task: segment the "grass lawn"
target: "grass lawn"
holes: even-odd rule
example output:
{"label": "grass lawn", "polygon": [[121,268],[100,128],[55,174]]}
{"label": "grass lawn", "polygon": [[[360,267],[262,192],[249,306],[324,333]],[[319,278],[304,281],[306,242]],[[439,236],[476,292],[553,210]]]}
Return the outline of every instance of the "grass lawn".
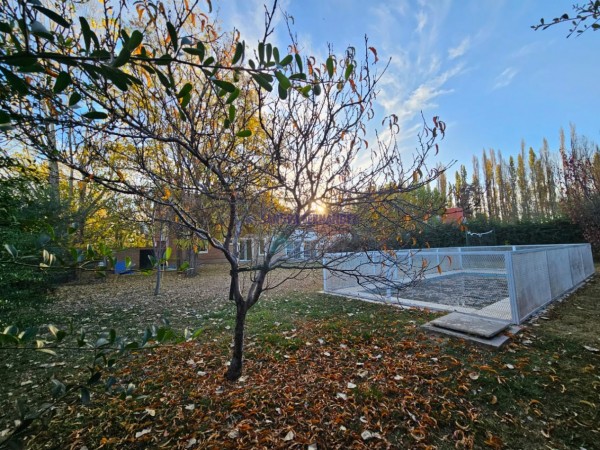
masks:
{"label": "grass lawn", "polygon": [[[36,423],[27,437],[26,448],[140,448],[283,448],[429,448],[590,449],[600,447],[600,352],[600,281],[599,277],[531,323],[505,349],[495,352],[422,333],[418,326],[437,315],[319,294],[319,276],[291,282],[290,287],[274,291],[250,312],[247,327],[246,363],[243,378],[232,384],[222,378],[229,357],[234,309],[224,301],[226,279],[218,270],[208,271],[193,279],[167,282],[159,299],[145,293],[151,291],[151,282],[121,279],[112,285],[70,286],[58,291],[58,298],[29,314],[10,312],[22,322],[64,318],[68,313],[76,324],[97,324],[98,332],[116,320],[124,330],[132,330],[150,315],[169,316],[176,327],[189,326],[203,330],[196,340],[137,352],[114,373],[121,385],[135,384],[134,394],[126,398],[97,393],[86,408],[74,401],[60,403],[46,424]],[[42,401],[53,373],[65,376],[77,355],[65,354],[55,360],[45,354],[46,364],[65,362],[69,364],[30,370],[42,364],[29,354],[20,357],[12,352],[0,368],[2,380],[18,376],[17,381],[2,384],[0,398],[5,395],[3,427],[10,425],[12,399],[26,394],[33,403]],[[36,394],[29,390],[33,384],[40,386]]]}

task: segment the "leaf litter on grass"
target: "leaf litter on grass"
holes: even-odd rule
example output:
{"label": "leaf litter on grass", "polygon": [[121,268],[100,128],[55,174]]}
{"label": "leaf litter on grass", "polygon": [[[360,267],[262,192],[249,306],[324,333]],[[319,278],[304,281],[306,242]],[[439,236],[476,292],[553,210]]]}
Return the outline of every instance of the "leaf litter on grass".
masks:
{"label": "leaf litter on grass", "polygon": [[[355,332],[365,324],[348,320],[342,329],[335,332],[328,330],[325,321],[308,321],[297,325],[296,333],[305,342],[320,336],[331,356],[325,358],[319,348],[305,345],[286,350],[288,357],[258,349],[249,350],[243,381],[226,383],[222,377],[228,356],[227,346],[213,342],[190,342],[174,347],[159,348],[139,358],[131,365],[126,377],[137,374],[137,392],[141,400],[110,399],[84,411],[72,407],[69,417],[60,418],[61,422],[76,422],[74,415],[87,426],[72,430],[69,439],[92,448],[187,448],[192,439],[197,448],[306,448],[312,445],[318,448],[429,448],[441,439],[451,447],[472,448],[473,442],[471,423],[477,419],[477,409],[464,397],[472,382],[469,373],[457,359],[440,354],[438,346],[431,346],[427,338],[419,334],[391,339],[389,334],[375,334],[368,340]],[[53,439],[46,433],[41,433],[34,441]],[[190,365],[189,360],[198,360],[200,355],[203,365]],[[201,377],[196,374],[199,368],[207,374]]]}

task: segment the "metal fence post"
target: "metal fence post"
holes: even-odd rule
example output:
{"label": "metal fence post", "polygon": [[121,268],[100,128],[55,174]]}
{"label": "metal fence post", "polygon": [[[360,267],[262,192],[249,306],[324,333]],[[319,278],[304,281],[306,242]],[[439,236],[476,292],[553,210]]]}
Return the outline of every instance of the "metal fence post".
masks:
{"label": "metal fence post", "polygon": [[520,323],[518,308],[518,301],[516,292],[515,277],[513,261],[513,252],[504,252],[505,261],[507,276],[508,287],[510,304],[511,308],[511,315],[513,323],[518,324]]}
{"label": "metal fence post", "polygon": [[326,257],[324,256],[322,261],[323,263],[323,291],[326,292],[327,292],[327,271],[325,267],[326,267]]}

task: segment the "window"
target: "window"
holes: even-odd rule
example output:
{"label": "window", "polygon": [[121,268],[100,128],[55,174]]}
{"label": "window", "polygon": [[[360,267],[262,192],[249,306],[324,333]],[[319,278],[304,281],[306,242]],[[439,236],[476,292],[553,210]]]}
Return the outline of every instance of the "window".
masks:
{"label": "window", "polygon": [[317,241],[309,241],[304,243],[303,253],[304,257],[304,259],[315,259],[317,256]]}
{"label": "window", "polygon": [[258,242],[258,255],[260,256],[264,256],[266,253],[266,243],[264,239],[259,239]]}
{"label": "window", "polygon": [[302,241],[298,240],[294,241],[288,241],[286,244],[286,255],[288,258],[297,259],[301,259],[303,255],[302,252]]}
{"label": "window", "polygon": [[208,250],[209,246],[208,241],[204,240],[199,240],[197,244],[195,245],[194,249],[197,254],[204,254],[208,253]]}
{"label": "window", "polygon": [[253,256],[252,247],[252,239],[241,239],[239,242],[239,257],[240,261],[251,261]]}

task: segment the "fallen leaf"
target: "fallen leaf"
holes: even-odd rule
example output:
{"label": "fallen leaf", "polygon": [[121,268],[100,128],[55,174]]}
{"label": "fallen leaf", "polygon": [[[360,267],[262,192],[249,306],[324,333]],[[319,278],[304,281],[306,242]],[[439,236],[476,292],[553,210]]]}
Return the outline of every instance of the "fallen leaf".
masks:
{"label": "fallen leaf", "polygon": [[239,437],[239,431],[236,429],[235,429],[231,431],[226,435],[231,439],[237,439],[235,438]]}
{"label": "fallen leaf", "polygon": [[350,389],[354,389],[358,386],[357,385],[351,382],[348,382],[347,385],[348,388]]}
{"label": "fallen leaf", "polygon": [[501,439],[498,437],[491,434],[493,433],[488,432],[487,434],[487,438],[484,442],[486,445],[495,449],[500,449],[503,447],[503,443]]}
{"label": "fallen leaf", "polygon": [[147,434],[151,432],[151,428],[146,428],[139,432],[136,432],[135,437],[136,438],[138,438]]}
{"label": "fallen leaf", "polygon": [[469,378],[473,380],[477,380],[479,377],[479,373],[475,372],[471,372],[470,374],[469,372]]}
{"label": "fallen leaf", "polygon": [[283,439],[285,441],[290,441],[294,439],[295,435],[293,431],[289,431]]}
{"label": "fallen leaf", "polygon": [[506,364],[506,367],[511,370],[513,370],[515,368],[514,365],[510,364]]}
{"label": "fallen leaf", "polygon": [[587,350],[595,353],[600,352],[600,349],[593,347],[585,345],[583,347]]}
{"label": "fallen leaf", "polygon": [[343,393],[337,393],[336,396],[336,398],[341,398],[343,400],[347,400],[347,395]]}

